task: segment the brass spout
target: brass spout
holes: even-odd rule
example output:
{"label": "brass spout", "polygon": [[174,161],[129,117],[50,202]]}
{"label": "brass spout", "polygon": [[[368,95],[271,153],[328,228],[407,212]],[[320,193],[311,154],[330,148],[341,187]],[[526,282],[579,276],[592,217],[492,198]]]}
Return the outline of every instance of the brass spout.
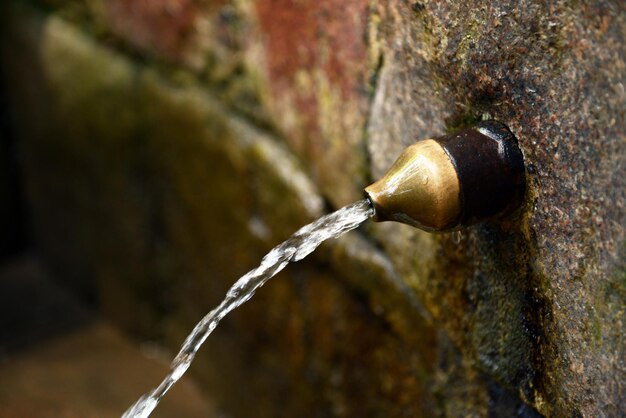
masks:
{"label": "brass spout", "polygon": [[458,229],[480,220],[506,214],[518,207],[522,200],[525,188],[524,161],[515,137],[505,125],[494,121],[485,121],[471,128],[437,138],[424,140],[406,148],[388,171],[380,180],[364,189],[375,210],[374,220],[402,222],[429,231],[442,231]]}

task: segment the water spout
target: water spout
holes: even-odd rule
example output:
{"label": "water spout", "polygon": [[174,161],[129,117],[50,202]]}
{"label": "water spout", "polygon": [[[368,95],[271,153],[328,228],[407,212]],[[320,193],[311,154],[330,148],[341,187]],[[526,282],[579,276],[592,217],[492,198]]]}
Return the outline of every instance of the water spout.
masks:
{"label": "water spout", "polygon": [[325,240],[338,237],[355,228],[370,217],[377,221],[391,220],[409,224],[430,231],[453,230],[481,219],[510,212],[518,206],[524,194],[524,167],[522,154],[512,133],[502,124],[489,120],[471,128],[438,138],[422,141],[407,148],[383,178],[365,189],[367,198],[323,217],[299,230],[288,239],[270,251],[262,260],[260,266],[244,275],[231,287],[223,301],[200,321],[185,341],[171,365],[170,372],[158,387],[144,395],[124,413],[123,418],[141,418],[149,416],[160,400],[188,369],[201,345],[227,314],[250,299],[258,288],[284,268],[289,262],[301,260],[312,252]]}
{"label": "water spout", "polygon": [[525,191],[525,173],[522,153],[514,136],[506,126],[496,121],[484,121],[471,128],[437,138],[421,141],[405,149],[383,178],[364,189],[376,212],[373,220],[402,222],[429,231],[455,230],[480,220],[510,213],[520,205]]}

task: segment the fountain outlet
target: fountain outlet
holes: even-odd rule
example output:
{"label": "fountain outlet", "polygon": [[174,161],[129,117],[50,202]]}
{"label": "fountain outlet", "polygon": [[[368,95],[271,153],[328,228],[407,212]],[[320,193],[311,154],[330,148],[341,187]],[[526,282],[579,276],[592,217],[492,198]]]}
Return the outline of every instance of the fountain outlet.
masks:
{"label": "fountain outlet", "polygon": [[511,212],[519,206],[523,198],[525,187],[525,168],[522,154],[515,137],[504,124],[494,121],[483,121],[470,128],[437,138],[423,140],[406,148],[385,175],[378,181],[364,189],[375,210],[373,220],[402,222],[429,231],[444,231],[455,230],[483,219],[497,217]]}
{"label": "fountain outlet", "polygon": [[336,238],[357,227],[371,217],[378,221],[393,220],[406,223],[431,231],[454,229],[480,219],[509,212],[518,206],[524,194],[524,167],[522,154],[512,133],[502,124],[492,121],[481,123],[472,128],[438,138],[422,141],[406,149],[383,178],[365,189],[367,198],[322,217],[297,231],[288,239],[275,247],[261,260],[261,264],[240,278],[229,290],[220,304],[202,318],[186,339],[171,364],[169,372],[157,387],[146,393],[124,413],[123,418],[147,418],[163,397],[188,369],[200,347],[225,316],[250,299],[260,287],[290,263],[303,259],[327,239]]}

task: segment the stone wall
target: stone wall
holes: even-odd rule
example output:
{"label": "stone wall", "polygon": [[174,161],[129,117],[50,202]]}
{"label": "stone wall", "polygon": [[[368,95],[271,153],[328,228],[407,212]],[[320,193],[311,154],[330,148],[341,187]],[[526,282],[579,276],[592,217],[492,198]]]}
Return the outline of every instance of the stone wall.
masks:
{"label": "stone wall", "polygon": [[3,67],[18,139],[20,162],[36,242],[53,267],[77,290],[97,300],[103,312],[139,338],[158,339],[175,349],[200,316],[217,303],[230,283],[257,263],[263,253],[310,219],[361,197],[364,185],[381,175],[405,145],[460,127],[488,116],[505,122],[519,138],[528,166],[528,190],[524,207],[509,219],[489,221],[455,234],[430,235],[404,225],[375,223],[324,247],[310,259],[290,267],[217,329],[191,370],[229,415],[238,416],[618,416],[624,403],[624,344],[626,157],[624,73],[626,12],[621,2],[464,2],[232,0],[96,0],[92,1],[36,0],[4,4],[1,42]]}

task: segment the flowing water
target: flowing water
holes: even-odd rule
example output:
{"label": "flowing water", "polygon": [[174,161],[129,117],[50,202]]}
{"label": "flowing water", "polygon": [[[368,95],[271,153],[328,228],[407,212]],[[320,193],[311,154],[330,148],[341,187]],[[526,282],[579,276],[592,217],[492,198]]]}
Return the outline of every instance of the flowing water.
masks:
{"label": "flowing water", "polygon": [[176,383],[189,367],[200,347],[222,319],[230,312],[250,299],[258,288],[284,268],[289,262],[301,260],[312,252],[325,240],[338,237],[347,232],[356,228],[375,213],[368,200],[362,200],[324,216],[310,224],[303,227],[282,243],[271,250],[262,260],[260,266],[252,270],[238,280],[229,290],[223,301],[200,321],[186,339],[171,365],[169,373],[159,386],[144,395],[124,413],[123,418],[136,418],[149,416],[160,400],[171,387]]}

